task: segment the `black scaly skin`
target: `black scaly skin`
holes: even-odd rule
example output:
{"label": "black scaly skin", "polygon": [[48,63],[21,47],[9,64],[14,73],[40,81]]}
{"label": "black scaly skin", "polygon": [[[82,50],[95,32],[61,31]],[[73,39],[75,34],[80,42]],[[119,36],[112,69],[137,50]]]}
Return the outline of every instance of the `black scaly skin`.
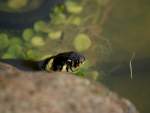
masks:
{"label": "black scaly skin", "polygon": [[72,71],[74,70],[71,68],[75,68],[77,67],[82,63],[85,61],[85,57],[82,55],[76,52],[70,51],[72,52],[67,52],[61,53],[46,59],[45,60],[43,64],[42,69],[44,69],[45,71],[47,64],[48,66],[49,61],[52,60],[53,60],[51,68],[51,70],[56,71],[62,71],[64,65],[66,65],[66,70],[68,73],[69,69]]}

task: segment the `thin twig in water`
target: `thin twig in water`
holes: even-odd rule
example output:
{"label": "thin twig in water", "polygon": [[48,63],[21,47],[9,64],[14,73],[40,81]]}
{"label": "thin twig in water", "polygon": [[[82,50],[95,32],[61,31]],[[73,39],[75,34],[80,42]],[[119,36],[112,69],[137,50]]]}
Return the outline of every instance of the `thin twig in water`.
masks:
{"label": "thin twig in water", "polygon": [[135,57],[135,51],[134,53],[133,51],[132,56],[129,63],[130,73],[130,77],[132,80],[133,76],[133,73],[132,62]]}

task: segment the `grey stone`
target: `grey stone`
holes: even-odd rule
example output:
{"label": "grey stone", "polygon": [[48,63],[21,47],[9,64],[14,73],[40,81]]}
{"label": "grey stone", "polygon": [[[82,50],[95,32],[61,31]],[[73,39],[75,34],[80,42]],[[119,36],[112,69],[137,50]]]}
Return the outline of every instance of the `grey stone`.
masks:
{"label": "grey stone", "polygon": [[49,73],[43,72],[26,72],[20,71],[10,65],[0,64],[0,113],[138,113],[138,112],[133,104],[128,100],[124,98],[118,96],[116,93],[112,92],[107,88],[101,84],[100,83],[96,83],[92,81],[75,76],[70,73],[60,72],[53,72]]}

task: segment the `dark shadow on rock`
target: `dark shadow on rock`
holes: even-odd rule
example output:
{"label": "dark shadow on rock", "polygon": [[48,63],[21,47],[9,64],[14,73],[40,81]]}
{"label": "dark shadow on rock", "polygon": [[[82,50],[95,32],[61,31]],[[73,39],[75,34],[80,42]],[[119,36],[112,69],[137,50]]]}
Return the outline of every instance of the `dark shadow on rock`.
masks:
{"label": "dark shadow on rock", "polygon": [[42,71],[41,68],[42,63],[43,65],[44,60],[38,61],[27,60],[21,59],[0,59],[0,62],[11,65],[15,67],[20,70],[25,71]]}

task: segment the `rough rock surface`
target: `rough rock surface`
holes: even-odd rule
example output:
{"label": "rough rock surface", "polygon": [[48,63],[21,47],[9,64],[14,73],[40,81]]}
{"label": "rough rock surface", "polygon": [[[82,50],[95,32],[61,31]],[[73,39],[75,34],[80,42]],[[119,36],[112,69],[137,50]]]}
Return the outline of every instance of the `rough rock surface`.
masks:
{"label": "rough rock surface", "polygon": [[102,85],[97,83],[92,82],[86,79],[83,79],[75,76],[68,73],[61,73],[63,72],[57,73],[52,73],[36,72],[32,73],[26,72],[22,72],[9,65],[0,64],[0,113],[138,113],[133,104],[132,104],[127,100],[118,96],[114,93],[110,91]]}

